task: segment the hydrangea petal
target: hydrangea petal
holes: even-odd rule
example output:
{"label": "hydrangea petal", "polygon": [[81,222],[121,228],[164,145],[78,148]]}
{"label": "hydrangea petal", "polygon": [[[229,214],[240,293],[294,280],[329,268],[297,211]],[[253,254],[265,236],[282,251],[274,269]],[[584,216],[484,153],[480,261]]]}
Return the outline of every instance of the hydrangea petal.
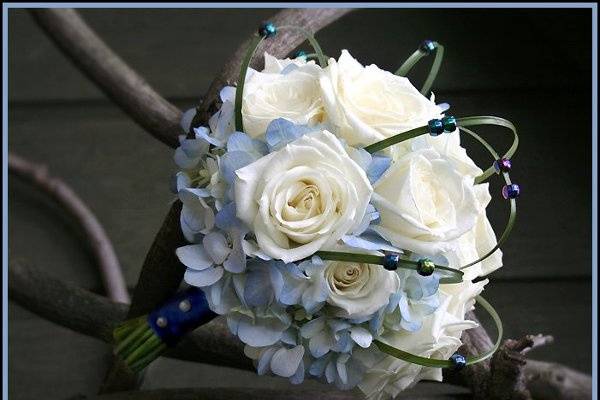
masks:
{"label": "hydrangea petal", "polygon": [[322,331],[310,338],[309,343],[309,349],[312,355],[317,358],[321,357],[329,352],[331,348],[334,344],[332,338],[326,332]]}
{"label": "hydrangea petal", "polygon": [[305,371],[304,360],[301,360],[296,371],[292,377],[290,377],[290,383],[295,384],[300,384],[304,381],[305,375]]}
{"label": "hydrangea petal", "polygon": [[323,315],[306,323],[300,328],[300,333],[303,338],[311,338],[324,328],[326,319]]}
{"label": "hydrangea petal", "polygon": [[191,269],[186,270],[184,276],[184,280],[189,284],[193,286],[202,287],[209,286],[213,284],[219,280],[223,276],[224,270],[221,266],[213,268],[208,268],[204,270],[200,271],[196,271]]}
{"label": "hydrangea petal", "polygon": [[275,352],[271,360],[271,369],[274,374],[284,377],[290,377],[296,373],[305,351],[304,346],[300,345],[291,349],[281,348]]}
{"label": "hydrangea petal", "polygon": [[245,152],[239,151],[232,151],[224,154],[220,159],[220,170],[224,180],[230,185],[233,183],[235,176],[235,171],[244,167],[250,164],[257,159],[250,154]]}
{"label": "hydrangea petal", "polygon": [[197,166],[201,159],[201,156],[194,157],[190,157],[185,153],[181,147],[178,147],[174,154],[174,161],[176,165],[182,169],[191,169]]}
{"label": "hydrangea petal", "polygon": [[224,141],[216,138],[209,135],[209,131],[205,128],[204,129],[200,128],[194,128],[194,131],[197,138],[200,138],[205,140],[209,143],[217,147],[223,147],[225,143]]}
{"label": "hydrangea petal", "polygon": [[315,129],[304,125],[297,125],[283,118],[279,118],[270,122],[266,130],[265,139],[271,153],[272,152],[278,150],[302,136],[302,135]]}
{"label": "hydrangea petal", "polygon": [[270,371],[270,364],[274,354],[276,353],[277,349],[276,347],[270,347],[264,351],[261,355],[257,364],[257,371],[258,375],[263,375]]}
{"label": "hydrangea petal", "polygon": [[391,158],[384,156],[378,155],[374,155],[367,169],[366,173],[368,178],[371,183],[375,183],[385,172],[390,167],[391,163]]}
{"label": "hydrangea petal", "polygon": [[360,346],[364,348],[368,348],[371,345],[373,338],[371,334],[367,329],[357,326],[350,328],[350,334],[353,341]]}
{"label": "hydrangea petal", "polygon": [[181,263],[187,267],[194,270],[200,271],[210,267],[215,264],[214,263],[208,253],[205,249],[203,245],[196,244],[194,245],[188,245],[180,247],[176,249],[176,254]]}
{"label": "hydrangea petal", "polygon": [[281,338],[283,331],[288,328],[277,319],[273,318],[263,318],[257,319],[253,322],[249,317],[242,317],[239,323],[237,333],[241,341],[251,346],[260,347],[269,346],[274,344]]}
{"label": "hydrangea petal", "polygon": [[246,273],[246,281],[244,289],[244,299],[249,306],[267,306],[273,298],[273,292],[269,276],[269,271],[263,264],[262,269],[255,269],[251,270]]}
{"label": "hydrangea petal", "polygon": [[180,121],[180,125],[184,132],[188,132],[190,128],[192,120],[196,114],[196,108],[192,108],[187,110],[183,113],[183,114]]}
{"label": "hydrangea petal", "polygon": [[227,241],[226,237],[222,234],[218,232],[211,232],[203,238],[203,244],[206,251],[215,264],[221,264],[225,261],[231,250]]}

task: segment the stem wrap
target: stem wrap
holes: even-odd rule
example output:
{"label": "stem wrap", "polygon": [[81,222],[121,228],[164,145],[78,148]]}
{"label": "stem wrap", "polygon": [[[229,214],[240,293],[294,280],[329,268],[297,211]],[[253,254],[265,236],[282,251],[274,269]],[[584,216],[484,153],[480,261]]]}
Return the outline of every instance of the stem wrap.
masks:
{"label": "stem wrap", "polygon": [[[206,297],[201,289],[195,287],[191,287],[174,296],[161,306],[150,313],[147,318],[148,324],[159,338],[167,345],[172,346],[178,342],[185,334],[202,325],[207,323],[219,315],[210,310]],[[163,320],[163,324],[158,322]]]}

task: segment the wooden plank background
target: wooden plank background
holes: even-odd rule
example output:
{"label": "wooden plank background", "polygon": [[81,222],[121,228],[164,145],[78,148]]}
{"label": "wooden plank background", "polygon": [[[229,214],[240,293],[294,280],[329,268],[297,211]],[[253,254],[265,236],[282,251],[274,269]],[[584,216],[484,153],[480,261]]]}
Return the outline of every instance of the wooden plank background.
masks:
{"label": "wooden plank background", "polygon": [[[432,38],[446,45],[447,55],[434,89],[438,101],[450,102],[455,116],[493,114],[511,119],[519,129],[522,144],[514,161],[513,179],[523,185],[517,225],[504,250],[505,267],[493,275],[486,294],[502,314],[509,336],[542,332],[556,335],[556,344],[532,354],[536,358],[560,361],[586,372],[591,370],[591,153],[591,126],[590,79],[591,45],[590,12],[582,10],[358,10],[317,35],[326,53],[335,57],[345,47],[364,64],[372,63],[393,71],[423,38]],[[9,148],[16,153],[49,166],[52,173],[64,178],[95,211],[113,240],[130,286],[135,283],[142,260],[173,198],[168,189],[169,175],[175,170],[171,151],[150,137],[118,110],[62,56],[24,10],[9,10]],[[108,10],[82,10],[87,21],[127,61],[163,94],[182,108],[193,107],[225,60],[247,34],[275,10]],[[48,398],[63,399],[78,393],[93,394],[98,388],[107,360],[108,346],[53,325],[11,303],[9,319],[9,393],[12,399]],[[99,291],[99,276],[74,224],[45,198],[15,178],[9,180],[9,257],[24,257],[57,276]],[[207,386],[290,387],[284,379],[257,377],[251,373],[161,359],[148,371],[145,388]],[[424,384],[401,397],[412,398],[453,398],[465,392],[445,385]],[[506,218],[506,205],[499,196],[500,184],[496,179],[491,186],[494,199],[489,215],[499,231]],[[477,162],[490,162],[475,144],[465,143]],[[501,134],[491,137],[501,149],[508,145]],[[425,68],[419,68],[411,78],[421,83]]]}

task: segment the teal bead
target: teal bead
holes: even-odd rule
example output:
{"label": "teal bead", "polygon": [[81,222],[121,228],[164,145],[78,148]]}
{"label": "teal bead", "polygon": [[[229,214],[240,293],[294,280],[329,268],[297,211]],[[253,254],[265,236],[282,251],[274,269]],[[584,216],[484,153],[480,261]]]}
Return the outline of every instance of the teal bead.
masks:
{"label": "teal bead", "polygon": [[442,120],[438,119],[433,119],[429,121],[428,122],[428,126],[430,135],[433,136],[437,136],[443,133],[444,131]]}
{"label": "teal bead", "polygon": [[276,35],[277,31],[276,25],[272,24],[274,23],[268,22],[264,24],[259,28],[258,33],[262,36],[266,38],[272,37],[272,36]]}
{"label": "teal bead", "polygon": [[429,54],[435,50],[437,46],[435,42],[430,40],[425,40],[420,44],[419,49],[420,51],[424,53]]}
{"label": "teal bead", "polygon": [[453,116],[446,116],[442,118],[443,129],[445,133],[453,132],[456,130],[457,126],[457,122],[455,117]]}
{"label": "teal bead", "polygon": [[417,267],[417,271],[419,275],[424,276],[428,276],[432,275],[435,269],[435,265],[431,260],[427,258],[423,258],[418,261]]}
{"label": "teal bead", "polygon": [[307,52],[303,50],[299,50],[294,54],[294,58],[300,58],[304,59],[306,58],[308,54]]}

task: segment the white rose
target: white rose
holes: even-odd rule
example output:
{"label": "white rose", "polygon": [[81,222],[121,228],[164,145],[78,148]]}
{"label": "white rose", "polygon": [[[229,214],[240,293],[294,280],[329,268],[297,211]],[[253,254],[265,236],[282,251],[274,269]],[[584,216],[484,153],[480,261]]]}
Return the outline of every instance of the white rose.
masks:
{"label": "white rose", "polygon": [[[455,268],[459,268],[476,260],[487,254],[490,250],[496,246],[497,242],[496,236],[486,215],[485,209],[491,199],[487,183],[475,186],[475,193],[480,205],[481,211],[473,228],[457,239],[453,243],[452,249],[441,254],[448,260],[448,265]],[[465,274],[464,279],[471,280],[479,276],[486,275],[502,267],[502,251],[498,249],[484,260],[470,267],[463,270]]]}
{"label": "white rose", "polygon": [[480,171],[464,153],[467,159],[459,160],[457,150],[452,150],[452,156],[440,152],[433,146],[415,140],[413,151],[393,160],[392,165],[374,185],[373,204],[379,210],[381,222],[373,228],[396,246],[425,255],[436,255],[454,249],[453,241],[472,229],[475,225],[480,215],[484,210],[477,197],[478,185],[474,185],[474,177]]}
{"label": "white rose", "polygon": [[318,77],[321,68],[312,61],[308,63],[300,60],[279,60],[265,53],[265,69],[261,72],[250,70],[245,82],[242,105],[242,114],[245,133],[254,138],[263,135],[271,121],[278,118],[284,118],[297,124],[304,125],[314,125],[323,121],[324,117],[324,110],[320,96]]}
{"label": "white rose", "polygon": [[332,261],[328,263],[324,272],[328,290],[328,297],[327,302],[340,309],[335,314],[340,317],[355,319],[366,317],[388,304],[390,296],[399,289],[399,279],[397,274],[386,270],[379,265],[351,262]]}
{"label": "white rose", "polygon": [[[464,319],[465,313],[473,307],[474,297],[480,293],[487,281],[481,281],[477,283],[466,281],[458,285],[447,285],[460,287],[455,294],[449,294],[440,289],[442,303],[435,313],[425,317],[422,328],[416,332],[400,331],[386,331],[381,340],[401,350],[425,357],[440,359],[448,359],[462,344],[460,338],[464,330],[473,328],[478,326],[475,322]],[[369,349],[358,349],[353,355],[362,362],[367,371],[363,379],[358,385],[369,400],[381,400],[394,398],[402,391],[412,386],[421,380],[442,381],[442,370],[438,368],[429,368],[403,361],[379,351],[373,351]]]}
{"label": "white rose", "polygon": [[370,200],[372,188],[364,172],[348,155],[339,140],[328,131],[317,131],[306,135],[278,150],[237,171],[234,186],[237,216],[253,230],[261,250],[269,256],[289,262],[305,258],[326,247],[332,245],[344,235],[360,224]]}
{"label": "white rose", "polygon": [[425,97],[404,77],[400,77],[371,65],[364,67],[349,54],[347,50],[343,50],[339,60],[329,59],[329,66],[321,72],[320,79],[323,102],[331,125],[335,127],[335,131],[351,145],[368,145],[394,135],[426,124],[431,119],[440,117],[441,109]]}
{"label": "white rose", "polygon": [[[457,268],[476,260],[491,250],[497,243],[496,236],[487,218],[485,210],[491,199],[488,184],[474,184],[474,178],[483,172],[469,157],[460,143],[459,131],[436,137],[425,135],[414,139],[408,144],[395,145],[392,150],[394,161],[389,169],[374,185],[373,203],[380,213],[381,223],[373,228],[397,246],[425,255],[443,255],[450,266]],[[502,266],[502,252],[498,249],[490,257],[468,269],[466,279],[487,274]]]}

